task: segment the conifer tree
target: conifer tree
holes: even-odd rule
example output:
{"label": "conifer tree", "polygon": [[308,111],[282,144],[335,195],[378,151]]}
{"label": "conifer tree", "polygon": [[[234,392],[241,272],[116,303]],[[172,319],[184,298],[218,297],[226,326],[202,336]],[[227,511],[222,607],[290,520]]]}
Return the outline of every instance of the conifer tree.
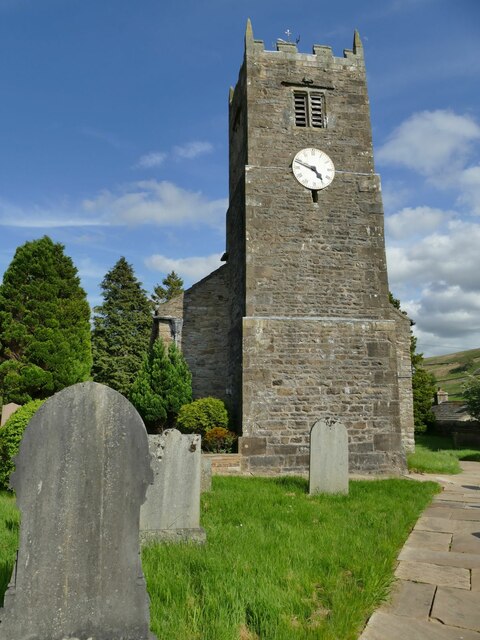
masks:
{"label": "conifer tree", "polygon": [[145,359],[141,369],[131,388],[130,395],[130,400],[142,417],[149,432],[159,432],[165,428],[172,426],[181,406],[192,401],[191,374],[182,354],[172,341],[167,350],[162,339],[158,338],[153,342]]}
{"label": "conifer tree", "polygon": [[3,282],[0,286],[0,394],[4,402],[16,402],[22,404],[32,400],[45,398],[69,385],[89,379],[92,362],[90,332],[90,309],[72,260],[64,254],[64,247],[46,236],[40,239],[27,242],[16,250],[15,256],[3,276]]}
{"label": "conifer tree", "polygon": [[146,293],[135,276],[132,266],[122,256],[105,276],[101,284],[103,303],[94,309],[94,326],[92,335],[93,363],[92,373],[94,380],[107,385],[127,396],[131,385],[141,367],[144,356],[148,349],[152,328],[151,308]]}
{"label": "conifer tree", "polygon": [[175,273],[175,271],[172,271],[161,281],[164,286],[158,285],[154,288],[152,299],[154,306],[166,302],[179,295],[184,292],[183,285],[184,283],[182,278]]}

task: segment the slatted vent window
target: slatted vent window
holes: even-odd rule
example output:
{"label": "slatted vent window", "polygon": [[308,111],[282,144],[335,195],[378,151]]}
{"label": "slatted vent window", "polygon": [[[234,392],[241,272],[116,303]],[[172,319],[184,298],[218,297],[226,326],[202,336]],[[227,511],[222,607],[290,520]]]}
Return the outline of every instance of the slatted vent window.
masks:
{"label": "slatted vent window", "polygon": [[308,95],[307,93],[294,92],[295,118],[295,125],[299,127],[306,127],[307,125],[308,103],[307,99]]}
{"label": "slatted vent window", "polygon": [[324,103],[324,95],[320,93],[297,91],[294,95],[295,121],[295,125],[299,127],[309,127],[322,128],[325,126]]}

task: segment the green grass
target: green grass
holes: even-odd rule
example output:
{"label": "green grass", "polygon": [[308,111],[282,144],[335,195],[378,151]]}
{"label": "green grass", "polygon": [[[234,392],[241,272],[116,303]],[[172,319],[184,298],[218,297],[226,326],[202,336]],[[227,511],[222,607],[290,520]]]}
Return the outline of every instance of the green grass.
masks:
{"label": "green grass", "polygon": [[3,603],[3,595],[7,587],[10,577],[17,547],[19,524],[19,514],[16,508],[14,497],[9,493],[4,491],[0,491],[0,607]]}
{"label": "green grass", "polygon": [[416,435],[415,452],[408,455],[408,468],[412,471],[428,473],[458,474],[461,470],[458,460],[469,460],[480,461],[480,449],[471,448],[463,449],[455,449],[451,438],[428,435]]}
{"label": "green grass", "polygon": [[[202,524],[207,532],[207,544],[203,546],[185,545],[153,545],[142,550],[143,565],[151,600],[151,624],[157,637],[172,640],[355,640],[369,615],[387,595],[392,581],[394,563],[399,550],[419,515],[438,489],[438,485],[401,479],[351,482],[349,496],[307,496],[307,482],[297,478],[257,478],[213,477],[213,491],[202,496]],[[11,540],[4,550],[4,559],[14,560]],[[6,499],[7,518],[11,518],[11,500]],[[11,529],[2,529],[2,537]]]}

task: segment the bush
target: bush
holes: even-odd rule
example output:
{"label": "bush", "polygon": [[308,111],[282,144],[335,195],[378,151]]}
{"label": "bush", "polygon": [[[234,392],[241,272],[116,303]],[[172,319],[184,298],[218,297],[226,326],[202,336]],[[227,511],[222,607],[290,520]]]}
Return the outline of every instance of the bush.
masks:
{"label": "bush", "polygon": [[212,429],[208,430],[202,440],[202,448],[206,451],[214,453],[227,453],[231,452],[234,444],[238,436],[233,432],[223,427],[213,427]]}
{"label": "bush", "polygon": [[32,417],[43,403],[43,400],[34,400],[17,409],[13,415],[9,418],[4,426],[0,430],[0,489],[9,489],[9,478],[15,467],[13,460],[18,452],[24,431]]}
{"label": "bush", "polygon": [[215,427],[222,427],[227,430],[228,426],[228,414],[223,401],[212,397],[207,397],[196,400],[188,404],[183,405],[178,413],[176,426],[181,431],[189,433],[196,433],[200,434],[204,437],[206,433]]}

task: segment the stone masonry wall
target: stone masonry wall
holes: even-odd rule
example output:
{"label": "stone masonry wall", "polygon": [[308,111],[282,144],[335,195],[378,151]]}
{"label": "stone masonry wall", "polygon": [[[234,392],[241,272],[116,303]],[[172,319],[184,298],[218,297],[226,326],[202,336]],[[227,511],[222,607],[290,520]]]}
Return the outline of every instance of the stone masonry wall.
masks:
{"label": "stone masonry wall", "polygon": [[391,317],[394,321],[396,325],[396,330],[395,335],[396,341],[397,369],[399,393],[400,421],[402,437],[402,443],[406,452],[413,452],[415,448],[414,433],[413,397],[412,388],[412,371],[410,347],[411,335],[411,324],[409,318],[393,306],[390,311]]}
{"label": "stone masonry wall", "polygon": [[176,337],[176,344],[181,349],[182,336],[180,328],[177,336],[174,335],[174,330],[173,321],[176,319],[183,320],[183,314],[184,294],[182,293],[167,302],[160,304],[156,310],[154,318],[154,328],[152,338],[161,337],[167,347]]}
{"label": "stone masonry wall", "polygon": [[401,432],[395,351],[396,323],[392,320],[361,320],[320,318],[302,319],[295,318],[271,319],[244,318],[244,420],[240,451],[245,455],[245,469],[257,473],[301,473],[308,469],[309,432],[315,421],[322,418],[333,418],[344,423],[349,431],[350,470],[379,473],[404,470],[405,456],[401,446]]}
{"label": "stone masonry wall", "polygon": [[[342,421],[348,427],[351,470],[371,472],[395,472],[405,469],[405,448],[410,434],[408,374],[406,364],[408,353],[404,321],[392,315],[388,292],[380,180],[374,171],[369,105],[362,45],[356,34],[352,51],[345,52],[344,58],[335,58],[329,48],[315,45],[313,54],[300,54],[293,43],[279,43],[277,52],[264,51],[263,43],[253,39],[251,28],[247,28],[245,60],[231,105],[246,114],[247,135],[245,177],[245,316],[243,322],[243,434],[240,446],[248,470],[264,473],[297,473],[308,468],[309,429],[318,418],[329,417]],[[330,155],[336,167],[336,177],[329,187],[316,193],[319,201],[293,177],[291,166],[295,154],[304,147],[317,147]],[[297,90],[322,92],[325,100],[326,124],[325,128],[296,127],[293,93]],[[241,170],[238,166],[230,173],[241,181]],[[235,217],[231,201],[230,216]]]}
{"label": "stone masonry wall", "polygon": [[222,266],[204,279],[194,285],[184,293],[183,314],[184,319],[182,335],[182,348],[183,354],[193,374],[192,386],[194,398],[212,396],[223,399],[228,405],[230,398],[227,382],[228,360],[228,338],[230,330],[228,275],[228,270],[226,266]]}

